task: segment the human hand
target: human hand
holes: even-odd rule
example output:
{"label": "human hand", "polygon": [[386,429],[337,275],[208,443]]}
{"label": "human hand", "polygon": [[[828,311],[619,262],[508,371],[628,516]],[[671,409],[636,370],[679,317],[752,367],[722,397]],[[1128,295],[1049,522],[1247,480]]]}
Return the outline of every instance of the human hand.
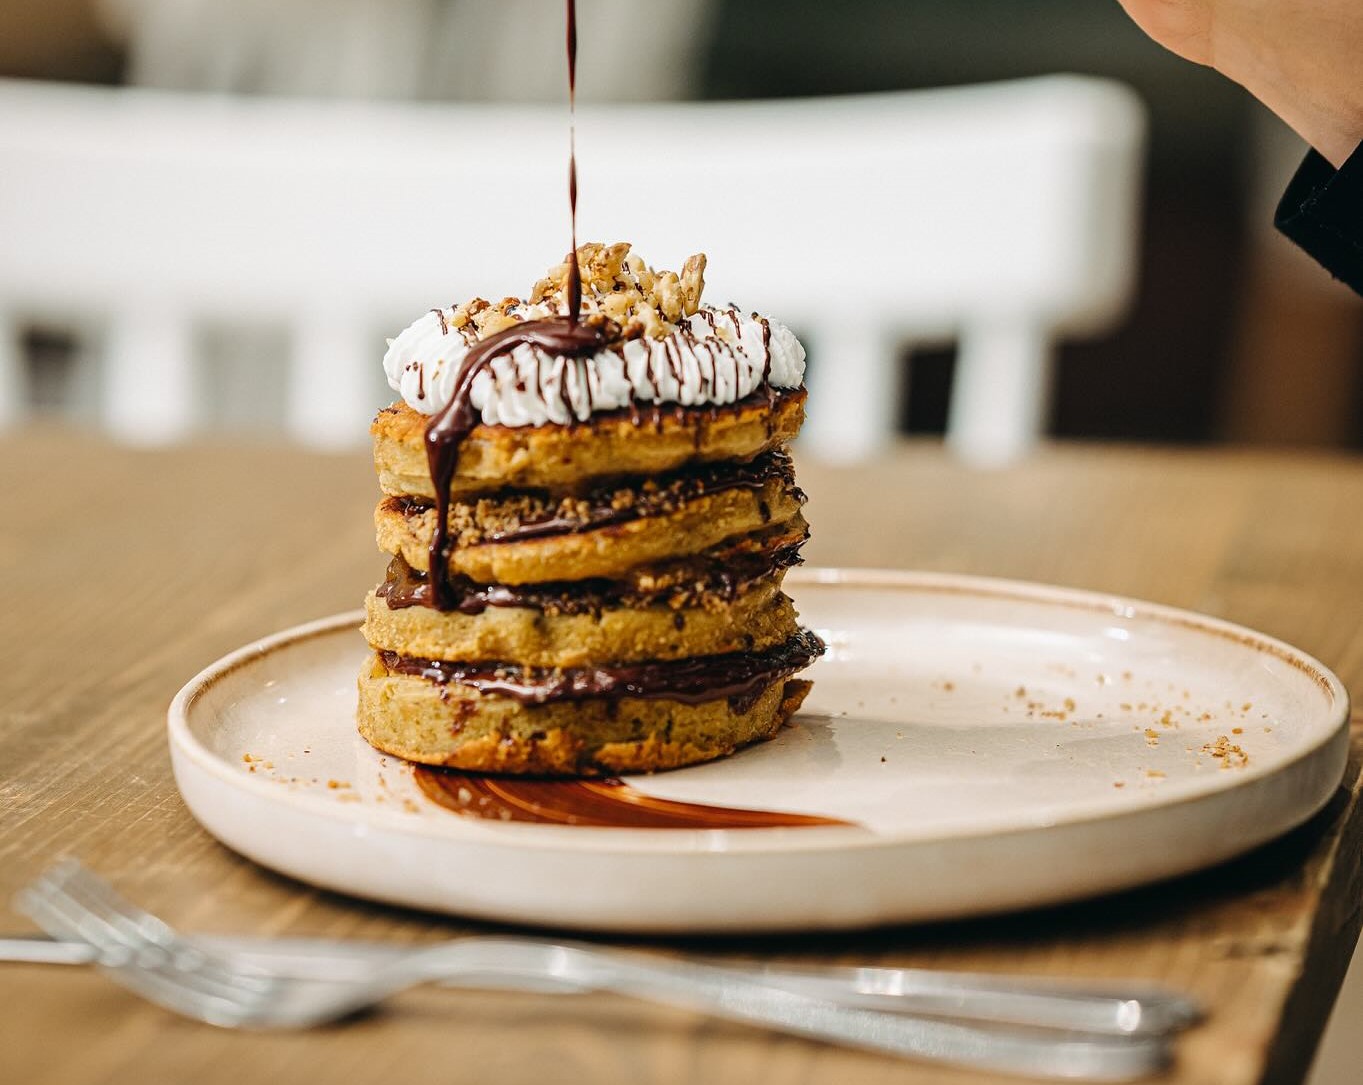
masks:
{"label": "human hand", "polygon": [[1338,168],[1363,141],[1363,83],[1359,58],[1363,56],[1363,4],[1358,0],[1119,0],[1133,20],[1157,42],[1184,58],[1211,67],[1244,86]]}

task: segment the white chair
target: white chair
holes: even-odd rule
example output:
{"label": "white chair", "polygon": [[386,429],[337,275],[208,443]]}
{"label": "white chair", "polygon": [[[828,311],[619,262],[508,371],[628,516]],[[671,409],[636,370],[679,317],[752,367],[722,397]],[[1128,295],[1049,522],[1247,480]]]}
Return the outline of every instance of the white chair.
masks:
{"label": "white chair", "polygon": [[[0,417],[17,417],[12,327],[22,315],[76,313],[105,320],[102,416],[112,433],[136,440],[169,440],[193,431],[199,418],[192,331],[198,320],[271,319],[287,323],[293,334],[285,418],[294,437],[324,447],[361,441],[373,402],[379,338],[429,307],[476,293],[493,298],[521,292],[567,249],[566,116],[565,108],[241,99],[0,82],[0,344]],[[797,328],[810,347],[812,400],[805,448],[843,461],[870,455],[893,434],[899,351],[914,340],[959,338],[958,374],[950,411],[949,443],[972,463],[1001,463],[1024,452],[1044,425],[1051,349],[1059,337],[1100,331],[1119,317],[1132,289],[1144,115],[1131,92],[1107,81],[1060,76],[958,89],[797,101],[592,108],[579,112],[580,238],[631,240],[650,263],[673,267],[695,250],[710,255],[708,296],[769,312]]]}
{"label": "white chair", "polygon": [[[128,57],[128,82],[163,89],[331,97],[540,102],[561,100],[566,79],[562,15],[546,9],[545,0],[231,0],[97,0],[105,30],[120,43]],[[657,101],[690,97],[703,67],[703,52],[716,30],[717,0],[671,0],[643,5],[636,0],[593,0],[578,7],[581,48],[578,91],[584,101]],[[606,62],[628,53],[629,64]]]}

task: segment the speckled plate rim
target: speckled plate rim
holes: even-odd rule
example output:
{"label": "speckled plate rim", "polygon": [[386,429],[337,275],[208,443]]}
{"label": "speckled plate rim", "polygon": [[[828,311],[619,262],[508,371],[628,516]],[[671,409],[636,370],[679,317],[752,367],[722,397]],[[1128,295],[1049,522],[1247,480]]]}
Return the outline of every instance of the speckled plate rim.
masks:
{"label": "speckled plate rim", "polygon": [[1226,799],[1303,768],[1305,762],[1329,759],[1316,793],[1295,818],[1274,826],[1235,851],[1246,850],[1296,826],[1323,807],[1340,784],[1346,762],[1350,705],[1348,693],[1339,678],[1319,660],[1285,642],[1231,622],[1179,608],[1114,595],[1024,581],[959,574],[890,570],[805,567],[792,570],[787,581],[794,586],[875,589],[923,594],[958,594],[1104,613],[1126,620],[1147,620],[1229,640],[1251,651],[1266,653],[1307,675],[1321,692],[1328,721],[1314,742],[1304,743],[1289,757],[1267,765],[1251,763],[1230,779],[1215,775],[1175,796],[1134,795],[1119,809],[1094,801],[1074,801],[1061,816],[1038,822],[981,823],[925,833],[876,831],[855,827],[752,828],[739,830],[659,830],[488,822],[454,817],[417,823],[398,811],[337,804],[320,795],[285,791],[272,782],[247,775],[204,746],[194,735],[189,721],[199,699],[217,682],[252,662],[308,639],[359,628],[364,614],[358,610],[330,616],[275,633],[237,649],[206,667],[179,690],[168,710],[168,737],[178,786],[185,792],[181,774],[188,765],[229,788],[250,794],[265,804],[288,807],[354,826],[378,826],[410,837],[484,843],[500,848],[559,849],[610,853],[791,852],[854,848],[893,848],[914,844],[1025,835],[1057,829],[1132,820],[1156,810],[1167,813]]}

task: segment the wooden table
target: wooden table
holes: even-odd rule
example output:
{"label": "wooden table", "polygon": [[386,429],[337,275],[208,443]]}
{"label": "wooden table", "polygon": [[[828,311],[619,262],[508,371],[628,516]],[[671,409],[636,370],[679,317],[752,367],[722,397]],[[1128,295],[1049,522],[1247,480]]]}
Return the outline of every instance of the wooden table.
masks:
{"label": "wooden table", "polygon": [[[0,561],[8,619],[0,629],[0,765],[4,766],[0,892],[5,898],[62,852],[78,855],[146,905],[189,930],[417,940],[445,937],[474,925],[354,902],[273,876],[218,846],[185,812],[172,783],[163,734],[165,704],[191,673],[233,647],[280,627],[355,606],[382,566],[372,542],[373,473],[362,454],[331,457],[288,449],[206,444],[172,452],[131,451],[59,431],[32,430],[0,439]],[[1045,450],[1022,467],[995,474],[970,474],[927,445],[906,447],[868,470],[801,469],[816,533],[807,553],[811,563],[913,567],[1030,578],[1138,596],[1222,615],[1292,641],[1336,668],[1357,697],[1363,686],[1363,460],[1065,446]],[[7,965],[0,969],[0,1080],[33,1084],[279,1082],[672,1082],[860,1083],[976,1080],[960,1074],[762,1033],[607,996],[571,998],[423,990],[397,1000],[390,1012],[318,1034],[233,1034],[186,1022],[140,1002],[87,969]],[[724,949],[813,960],[914,964],[1092,977],[1145,976],[1193,993],[1211,1007],[1210,1021],[1186,1037],[1171,1081],[1292,1083],[1304,1075],[1360,929],[1360,736],[1343,790],[1311,825],[1235,864],[1159,887],[1043,913],[918,929],[724,943]]]}

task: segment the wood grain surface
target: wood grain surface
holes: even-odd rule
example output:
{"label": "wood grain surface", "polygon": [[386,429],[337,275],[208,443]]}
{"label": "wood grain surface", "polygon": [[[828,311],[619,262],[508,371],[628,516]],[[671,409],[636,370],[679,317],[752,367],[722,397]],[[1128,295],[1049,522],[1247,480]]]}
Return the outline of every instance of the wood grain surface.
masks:
{"label": "wood grain surface", "polygon": [[[364,455],[326,456],[280,447],[201,444],[172,451],[134,451],[56,430],[33,429],[0,439],[0,564],[7,614],[0,628],[1,895],[5,898],[60,854],[76,854],[136,899],[187,930],[427,941],[485,927],[350,901],[270,875],[219,846],[189,818],[173,787],[163,733],[165,705],[188,676],[232,647],[287,625],[356,606],[382,569],[370,526],[376,486]],[[859,470],[800,465],[815,534],[807,554],[812,563],[939,569],[1034,579],[1143,597],[1225,616],[1295,643],[1335,668],[1357,698],[1363,678],[1363,461],[1339,457],[1055,446],[1008,472],[971,474],[930,445],[915,445]],[[310,1034],[235,1034],[175,1019],[83,968],[0,965],[0,1081],[70,1085],[288,1081],[585,1083],[716,1082],[802,1083],[973,1082],[972,1076],[772,1035],[607,996],[543,996],[422,990],[395,1000],[386,1013]],[[1248,858],[1170,884],[1074,906],[985,921],[844,935],[685,942],[686,947],[810,961],[868,962],[1160,981],[1205,999],[1211,1018],[1182,1042],[1171,1082],[1288,1083],[1302,1078],[1358,936],[1362,826],[1358,800],[1363,737],[1357,734],[1346,785],[1316,821]],[[13,914],[0,927],[30,929]]]}

